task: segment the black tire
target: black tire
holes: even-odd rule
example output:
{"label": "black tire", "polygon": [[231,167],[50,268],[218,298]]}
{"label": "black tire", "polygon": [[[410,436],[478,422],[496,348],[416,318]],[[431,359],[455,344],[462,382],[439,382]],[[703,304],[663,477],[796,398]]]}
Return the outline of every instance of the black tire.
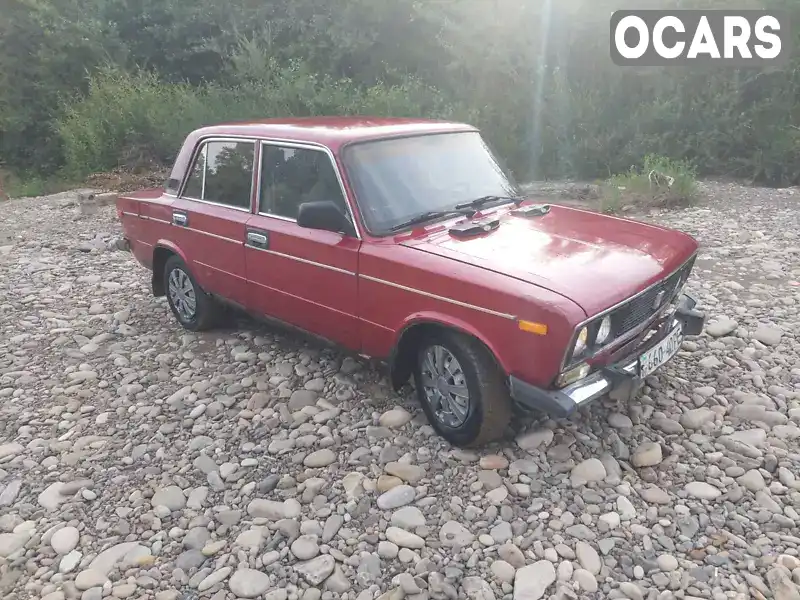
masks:
{"label": "black tire", "polygon": [[[501,438],[509,424],[512,413],[512,402],[505,382],[505,378],[489,351],[476,339],[456,332],[440,331],[424,337],[418,345],[414,359],[414,380],[418,399],[433,429],[451,444],[458,447],[478,447]],[[426,353],[435,346],[441,346],[458,361],[469,396],[466,417],[461,425],[449,426],[436,416],[423,385],[423,365]]]}
{"label": "black tire", "polygon": [[[193,275],[183,260],[178,255],[173,255],[166,262],[163,275],[165,292],[171,311],[181,326],[190,331],[202,331],[210,329],[217,324],[220,314],[220,309],[215,300],[203,290],[196,281]],[[174,273],[181,273],[185,275],[193,291],[195,302],[195,307],[190,316],[180,306],[180,300],[176,303],[170,291],[170,279]]]}

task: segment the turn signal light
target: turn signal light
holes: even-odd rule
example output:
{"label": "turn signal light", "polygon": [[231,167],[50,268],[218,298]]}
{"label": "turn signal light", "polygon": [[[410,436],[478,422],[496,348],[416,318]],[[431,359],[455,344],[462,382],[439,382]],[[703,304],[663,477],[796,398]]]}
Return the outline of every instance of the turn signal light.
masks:
{"label": "turn signal light", "polygon": [[542,323],[519,320],[518,325],[520,330],[524,331],[538,335],[546,335],[548,331],[547,325]]}

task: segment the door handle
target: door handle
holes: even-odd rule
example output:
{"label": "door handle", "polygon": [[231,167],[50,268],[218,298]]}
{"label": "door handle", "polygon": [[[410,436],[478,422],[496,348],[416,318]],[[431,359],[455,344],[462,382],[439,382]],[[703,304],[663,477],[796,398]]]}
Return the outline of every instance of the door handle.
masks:
{"label": "door handle", "polygon": [[260,249],[266,249],[268,246],[269,240],[267,232],[247,231],[247,245]]}
{"label": "door handle", "polygon": [[174,211],[172,215],[172,220],[173,224],[180,226],[184,226],[184,227],[188,225],[188,216],[186,213]]}

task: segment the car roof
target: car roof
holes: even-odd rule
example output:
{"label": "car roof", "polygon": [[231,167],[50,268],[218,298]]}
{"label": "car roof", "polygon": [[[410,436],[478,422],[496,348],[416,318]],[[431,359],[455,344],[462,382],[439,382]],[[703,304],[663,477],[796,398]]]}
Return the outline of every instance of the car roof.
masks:
{"label": "car roof", "polygon": [[204,127],[193,132],[193,137],[221,136],[228,135],[279,139],[320,144],[334,150],[347,143],[413,135],[468,131],[476,131],[475,127],[462,123],[428,119],[391,117],[341,116],[325,116],[321,117],[299,117],[231,122]]}

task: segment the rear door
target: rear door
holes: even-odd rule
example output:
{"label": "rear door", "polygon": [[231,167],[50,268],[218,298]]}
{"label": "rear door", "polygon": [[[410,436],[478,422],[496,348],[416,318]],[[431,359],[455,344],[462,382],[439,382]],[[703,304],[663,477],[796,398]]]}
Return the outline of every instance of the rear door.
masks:
{"label": "rear door", "polygon": [[248,288],[246,278],[244,247],[246,222],[250,219],[254,185],[255,144],[253,140],[229,138],[211,138],[203,141],[196,151],[189,175],[178,198],[172,204],[171,220],[175,234],[191,263],[190,268],[201,286],[207,291],[225,298],[242,306],[247,306]]}
{"label": "rear door", "polygon": [[355,350],[360,348],[360,330],[357,314],[357,274],[360,239],[343,234],[300,227],[296,222],[299,205],[305,201],[332,200],[352,221],[352,216],[333,157],[327,149],[311,145],[270,142],[263,142],[260,150],[261,160],[257,214],[248,221],[245,257],[250,288],[250,303],[257,310]]}

